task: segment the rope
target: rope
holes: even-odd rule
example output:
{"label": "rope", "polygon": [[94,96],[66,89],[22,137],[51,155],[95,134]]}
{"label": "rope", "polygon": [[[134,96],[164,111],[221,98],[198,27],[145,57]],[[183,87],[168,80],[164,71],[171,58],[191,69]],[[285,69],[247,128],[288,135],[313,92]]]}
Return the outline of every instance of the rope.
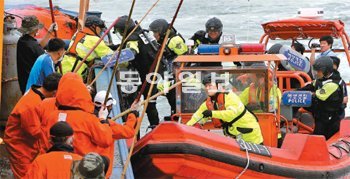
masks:
{"label": "rope", "polygon": [[[238,179],[246,172],[248,168],[250,163],[250,159],[248,150],[245,142],[243,142],[244,146],[246,152],[247,162],[245,167],[242,171],[237,177],[236,175],[236,179]],[[239,139],[242,140],[244,139]]]}
{"label": "rope", "polygon": [[339,156],[337,156],[334,154],[330,152],[328,153],[331,155],[335,158],[337,159],[341,159],[342,157],[342,152],[340,148],[339,147],[339,146],[333,144],[332,146],[336,148],[336,150],[337,148],[339,152]]}

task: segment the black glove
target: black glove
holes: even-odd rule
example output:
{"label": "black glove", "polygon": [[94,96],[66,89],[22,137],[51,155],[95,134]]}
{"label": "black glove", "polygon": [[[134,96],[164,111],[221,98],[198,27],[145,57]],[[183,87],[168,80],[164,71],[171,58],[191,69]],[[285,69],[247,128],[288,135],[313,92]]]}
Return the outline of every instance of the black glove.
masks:
{"label": "black glove", "polygon": [[114,51],[117,50],[120,45],[120,44],[115,45],[113,44],[107,46],[109,47],[109,48]]}
{"label": "black glove", "polygon": [[211,117],[212,117],[212,111],[210,110],[205,110],[202,114],[204,118]]}

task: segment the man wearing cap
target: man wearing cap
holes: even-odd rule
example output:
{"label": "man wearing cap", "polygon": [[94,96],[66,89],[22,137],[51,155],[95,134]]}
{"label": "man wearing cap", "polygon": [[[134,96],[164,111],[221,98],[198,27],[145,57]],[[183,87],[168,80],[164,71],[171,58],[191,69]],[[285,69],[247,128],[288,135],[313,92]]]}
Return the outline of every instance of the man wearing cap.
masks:
{"label": "man wearing cap", "polygon": [[72,166],[71,168],[72,176],[71,178],[76,179],[87,178],[104,179],[105,177],[105,163],[103,157],[96,153],[92,152],[86,154],[81,161],[75,161]]}
{"label": "man wearing cap", "polygon": [[42,179],[51,178],[70,178],[71,174],[70,169],[74,161],[81,160],[82,158],[81,156],[73,153],[73,130],[69,124],[61,121],[52,126],[50,130],[50,142],[54,145],[47,151],[48,153],[39,156],[34,160],[24,178]]}
{"label": "man wearing cap", "polygon": [[[126,121],[124,125],[122,125],[111,120],[107,120],[110,125],[111,130],[112,128],[112,136],[114,140],[133,138],[135,131],[134,127],[136,125],[138,114],[137,110],[133,112],[128,114],[127,120]],[[116,100],[113,97],[111,93],[109,93],[106,105],[104,105],[103,106],[106,95],[106,91],[102,90],[97,93],[94,99],[95,109],[95,115],[102,117],[106,119],[108,118],[109,114],[112,109],[112,106],[116,104]],[[111,162],[112,163],[113,163],[114,157],[114,143],[112,143],[112,145],[107,148],[101,148],[100,154],[107,156]],[[108,171],[106,174],[107,178],[111,175],[112,169],[112,165],[110,165]],[[105,111],[100,109],[105,107],[104,106],[107,108],[108,112]]]}
{"label": "man wearing cap", "polygon": [[[97,93],[94,99],[94,103],[95,107],[94,113],[96,116],[100,116],[98,114],[101,108],[104,104],[104,101],[106,96],[106,92],[107,91],[103,90]],[[108,116],[112,109],[112,106],[116,104],[116,100],[113,97],[111,93],[109,93],[109,95],[107,99],[106,105],[105,106],[107,107],[108,113],[106,117]]]}
{"label": "man wearing cap", "polygon": [[43,47],[45,47],[51,35],[54,30],[58,31],[58,27],[56,23],[51,24],[47,32],[48,32],[42,39],[39,43],[35,38],[38,32],[43,26],[39,21],[36,16],[32,16],[27,16],[22,19],[22,26],[18,29],[22,34],[18,41],[17,46],[17,70],[18,78],[20,89],[23,95],[25,92],[26,84],[32,67],[37,58],[44,53]]}
{"label": "man wearing cap", "polygon": [[222,35],[223,25],[220,19],[214,17],[209,19],[208,19],[205,25],[206,30],[200,30],[195,33],[190,39],[194,40],[194,48],[196,48],[201,44],[218,44]]}
{"label": "man wearing cap", "polygon": [[45,98],[54,96],[56,92],[61,75],[56,73],[53,73],[45,78],[44,82],[42,87],[33,85],[31,89],[21,98],[14,108],[9,117],[7,122],[4,136],[4,140],[6,143],[6,147],[9,153],[9,157],[11,164],[11,168],[16,178],[20,178],[24,176],[30,164],[34,159],[40,152],[38,141],[46,136],[40,129],[41,124],[39,123],[42,121],[32,118],[32,114],[36,106]]}

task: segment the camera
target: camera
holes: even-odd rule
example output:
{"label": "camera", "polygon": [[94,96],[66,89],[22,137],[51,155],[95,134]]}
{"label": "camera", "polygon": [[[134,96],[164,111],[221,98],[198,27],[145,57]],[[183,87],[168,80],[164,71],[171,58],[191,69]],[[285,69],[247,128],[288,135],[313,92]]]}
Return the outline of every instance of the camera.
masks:
{"label": "camera", "polygon": [[316,48],[320,47],[320,44],[314,43],[312,45],[311,43],[311,48]]}

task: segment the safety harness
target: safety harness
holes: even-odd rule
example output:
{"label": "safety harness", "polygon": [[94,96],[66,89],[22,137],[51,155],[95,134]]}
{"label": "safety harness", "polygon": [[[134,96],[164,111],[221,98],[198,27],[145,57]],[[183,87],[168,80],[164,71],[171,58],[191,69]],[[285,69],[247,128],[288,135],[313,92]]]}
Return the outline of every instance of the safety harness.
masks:
{"label": "safety harness", "polygon": [[[225,134],[230,136],[235,137],[235,136],[229,133],[229,127],[231,126],[246,114],[247,110],[247,109],[245,106],[244,109],[242,113],[236,117],[231,121],[230,122],[226,122],[220,119],[214,118],[212,118],[213,123],[216,128],[222,127]],[[206,105],[209,111],[210,110],[225,110],[225,93],[220,93],[219,95],[218,93],[216,105],[212,102],[210,96],[206,101]],[[257,119],[255,115],[252,113],[256,119]]]}

